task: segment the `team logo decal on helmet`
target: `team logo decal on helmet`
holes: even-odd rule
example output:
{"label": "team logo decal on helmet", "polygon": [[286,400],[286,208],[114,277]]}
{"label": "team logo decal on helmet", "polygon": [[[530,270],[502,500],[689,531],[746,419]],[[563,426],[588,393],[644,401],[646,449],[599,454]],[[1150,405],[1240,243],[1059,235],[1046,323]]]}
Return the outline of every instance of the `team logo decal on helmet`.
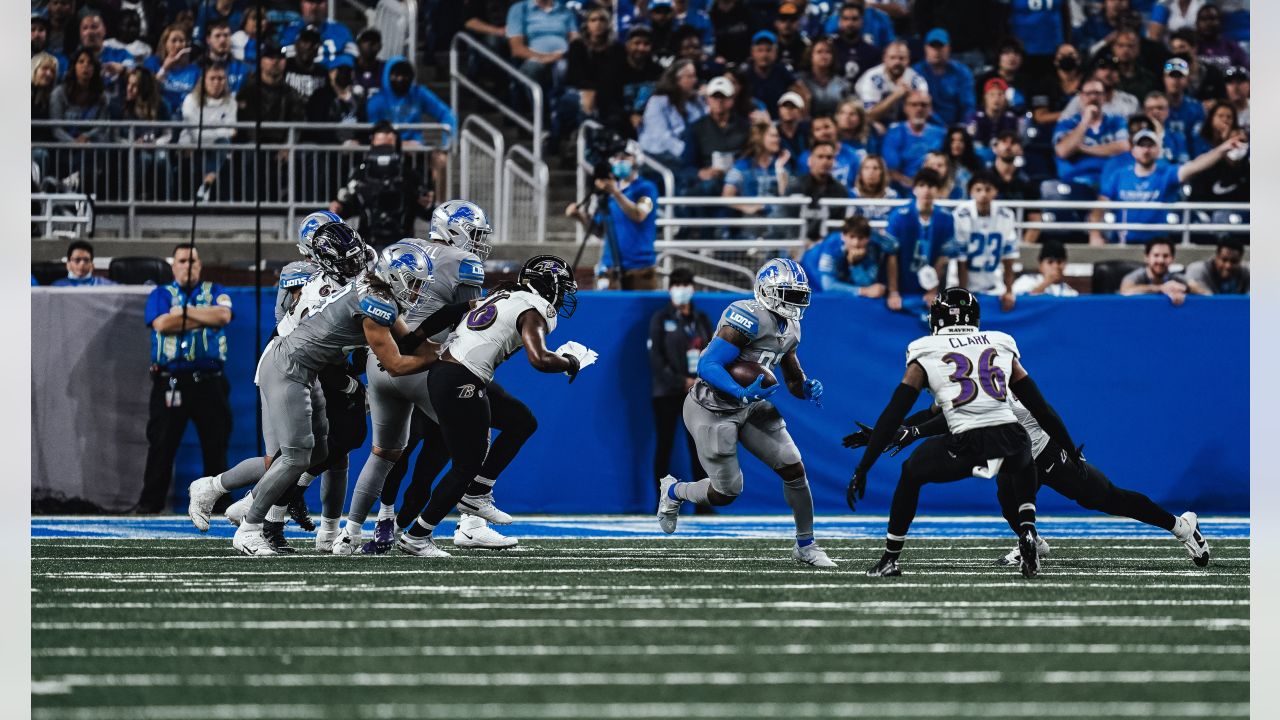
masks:
{"label": "team logo decal on helmet", "polygon": [[314,212],[305,217],[300,224],[297,244],[300,254],[309,258],[313,256],[311,245],[313,237],[317,230],[323,225],[334,222],[340,223],[344,222],[341,217],[331,211],[323,210]]}
{"label": "team logo decal on helmet", "polygon": [[486,213],[477,204],[463,200],[450,200],[438,206],[432,214],[431,229],[433,236],[437,236],[454,246],[475,254],[483,260],[487,258],[492,249],[492,245],[488,241],[493,232]]}
{"label": "team logo decal on helmet", "polygon": [[389,286],[396,301],[403,309],[415,306],[421,299],[424,292],[433,280],[433,264],[425,252],[413,243],[396,242],[384,249],[375,263],[373,272],[376,277]]}
{"label": "team logo decal on helmet", "polygon": [[353,279],[369,266],[370,250],[355,230],[341,222],[330,222],[319,227],[311,237],[312,257],[325,273],[344,282]]}
{"label": "team logo decal on helmet", "polygon": [[754,292],[756,300],[769,310],[786,319],[793,320],[801,319],[810,301],[811,291],[805,272],[799,264],[789,258],[775,258],[770,260],[757,272]]}
{"label": "team logo decal on helmet", "polygon": [[576,297],[577,285],[572,272],[565,260],[553,255],[539,255],[527,261],[519,273],[518,282],[529,287],[549,302],[559,315],[566,318],[570,317],[576,309],[577,301]]}

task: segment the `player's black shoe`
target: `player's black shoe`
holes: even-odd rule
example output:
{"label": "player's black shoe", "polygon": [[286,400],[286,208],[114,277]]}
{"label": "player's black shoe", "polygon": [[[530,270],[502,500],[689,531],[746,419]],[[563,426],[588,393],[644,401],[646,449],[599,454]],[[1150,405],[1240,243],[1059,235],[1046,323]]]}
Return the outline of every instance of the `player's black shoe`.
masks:
{"label": "player's black shoe", "polygon": [[299,492],[295,497],[291,498],[287,506],[287,508],[290,518],[303,530],[307,532],[311,532],[315,531],[316,526],[311,517],[304,498]]}
{"label": "player's black shoe", "polygon": [[288,554],[296,552],[296,548],[292,547],[287,541],[284,536],[284,522],[280,522],[264,521],[263,525],[262,534],[277,554]]}
{"label": "player's black shoe", "polygon": [[886,554],[871,568],[866,571],[867,577],[899,577],[902,573],[897,558]]}
{"label": "player's black shoe", "polygon": [[1037,536],[1033,530],[1027,530],[1019,537],[1019,561],[1022,574],[1027,578],[1035,577],[1038,573],[1040,565],[1039,558],[1039,551],[1037,543]]}

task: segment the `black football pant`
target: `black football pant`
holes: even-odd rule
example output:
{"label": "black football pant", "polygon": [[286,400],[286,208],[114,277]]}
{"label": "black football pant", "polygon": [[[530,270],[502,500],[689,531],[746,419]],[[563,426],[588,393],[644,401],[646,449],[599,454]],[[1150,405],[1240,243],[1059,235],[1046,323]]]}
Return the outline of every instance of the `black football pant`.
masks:
{"label": "black football pant", "polygon": [[[929,438],[915,448],[902,467],[901,474],[892,499],[888,527],[889,535],[905,537],[917,511],[920,491],[925,484],[952,482],[972,477],[974,467],[987,465],[988,452],[962,451],[953,441],[956,436],[942,435]],[[1006,457],[998,475],[998,483],[1006,483],[1011,490],[1013,522],[1016,529],[1018,507],[1025,503],[1034,503],[1037,486],[1035,465],[1031,457],[1029,440],[1021,449]],[[977,433],[994,430],[992,428],[983,428],[969,432]]]}
{"label": "black football pant", "polygon": [[[451,457],[439,425],[415,408],[411,419],[410,436],[405,449],[384,484],[381,500],[384,504],[394,505],[402,481],[407,472],[409,457],[418,443],[423,442],[423,448],[414,467],[413,477],[400,504],[396,519],[400,527],[407,527],[421,511],[431,495],[431,488],[436,478],[448,463]],[[495,481],[514,459],[527,441],[537,429],[536,418],[524,403],[513,396],[494,381],[487,386],[486,393],[489,402],[491,427],[499,431],[489,449],[478,475]],[[478,492],[483,492],[482,488],[470,488]]]}
{"label": "black football pant", "polygon": [[[1084,478],[1057,444],[1051,441],[1036,459],[1038,480],[1040,486],[1047,486],[1086,509],[1099,511],[1113,516],[1126,517],[1169,531],[1174,528],[1175,518],[1144,494],[1115,486],[1100,469],[1086,462]],[[1004,517],[1017,534],[1017,506],[1012,487],[1002,475],[997,485],[997,495]]]}
{"label": "black football pant", "polygon": [[[227,469],[227,453],[232,424],[232,415],[229,400],[229,383],[220,370],[195,373],[153,374],[149,405],[149,417],[146,429],[148,449],[138,510],[145,512],[160,512],[165,508],[172,479],[175,459],[189,420],[195,425],[202,451],[204,476],[213,476]],[[171,386],[179,395],[179,404],[174,408],[165,402]]]}
{"label": "black football pant", "polygon": [[313,476],[318,476],[326,470],[344,465],[348,454],[363,446],[368,432],[363,389],[350,395],[340,390],[322,387],[325,400],[325,410],[329,428],[327,439],[328,454],[325,461],[306,471]]}
{"label": "black football pant", "polygon": [[420,517],[422,521],[432,526],[437,526],[462,497],[469,483],[480,473],[489,450],[489,429],[491,425],[491,409],[486,384],[462,365],[442,360],[433,366],[428,376],[428,389],[433,407],[436,412],[445,445],[452,459],[452,466],[436,487]]}

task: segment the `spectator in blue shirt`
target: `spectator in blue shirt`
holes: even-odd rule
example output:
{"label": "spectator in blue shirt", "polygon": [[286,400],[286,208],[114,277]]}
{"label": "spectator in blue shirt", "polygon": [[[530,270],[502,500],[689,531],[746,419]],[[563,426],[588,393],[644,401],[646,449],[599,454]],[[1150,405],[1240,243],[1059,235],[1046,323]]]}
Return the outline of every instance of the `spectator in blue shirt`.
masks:
{"label": "spectator in blue shirt", "polygon": [[566,57],[569,45],[578,36],[576,19],[573,12],[554,0],[521,0],[510,7],[507,17],[506,34],[510,44],[512,59],[519,64],[520,72],[541,84],[544,90],[553,92],[562,85],[565,72],[567,68]]}
{"label": "spectator in blue shirt", "polygon": [[1191,159],[1185,137],[1181,133],[1172,131],[1168,128],[1169,106],[1168,97],[1161,91],[1151,91],[1144,99],[1143,111],[1145,115],[1156,123],[1162,139],[1162,151],[1161,156],[1164,160],[1177,164],[1183,163]]}
{"label": "spectator in blue shirt", "polygon": [[1079,96],[1082,113],[1061,118],[1056,125],[1053,136],[1059,180],[1096,190],[1101,180],[1101,171],[1108,158],[1124,153],[1127,149],[1128,136],[1125,117],[1103,114],[1102,107],[1105,96],[1105,87],[1099,79],[1091,78],[1082,84]]}
{"label": "spectator in blue shirt", "polygon": [[[598,289],[659,290],[656,266],[656,217],[657,187],[638,174],[639,145],[634,141],[627,141],[624,147],[614,152],[609,158],[611,165],[609,178],[594,180],[596,190],[605,194],[595,213],[604,226],[604,250],[596,271]],[[588,229],[594,224],[579,204],[573,203],[566,208],[565,215],[576,219]]]}
{"label": "spectator in blue shirt", "polygon": [[187,33],[184,27],[174,24],[167,27],[162,32],[154,54],[144,62],[143,67],[151,71],[160,85],[161,93],[171,115],[178,114],[184,99],[195,88],[200,76],[200,68],[194,63]]}
{"label": "spectator in blue shirt", "polygon": [[[854,149],[838,140],[838,131],[834,120],[829,117],[816,117],[811,124],[811,139],[810,146],[818,142],[828,142],[837,148],[834,163],[831,174],[838,183],[847,187],[851,184],[862,158]],[[808,169],[808,161],[812,150],[803,152],[798,162],[799,167]]]}
{"label": "spectator in blue shirt", "polygon": [[[1171,203],[1177,201],[1182,184],[1198,173],[1208,169],[1220,161],[1229,151],[1244,147],[1244,141],[1234,136],[1213,149],[1180,166],[1160,160],[1161,150],[1158,134],[1150,130],[1141,130],[1135,135],[1131,152],[1134,160],[1132,167],[1117,170],[1103,180],[1099,199],[1123,202],[1154,202]],[[1159,209],[1119,210],[1119,223],[1157,224],[1167,222],[1167,213]],[[1134,230],[1122,230],[1117,233],[1120,243],[1144,243],[1154,238],[1166,235],[1168,231]],[[1105,242],[1100,231],[1090,231],[1090,244],[1101,244]],[[1093,211],[1094,223],[1101,219],[1102,211]]]}
{"label": "spectator in blue shirt", "polygon": [[1193,139],[1198,133],[1205,119],[1204,106],[1194,98],[1190,97],[1188,92],[1190,71],[1189,63],[1184,58],[1174,57],[1165,62],[1163,76],[1163,83],[1169,106],[1169,114],[1166,126],[1167,132],[1181,134],[1189,148],[1193,145]]}
{"label": "spectator in blue shirt", "polygon": [[1073,29],[1072,42],[1082,53],[1091,54],[1095,51],[1094,46],[1102,44],[1116,31],[1133,18],[1129,0],[1105,0],[1101,13],[1088,16],[1082,24]]}
{"label": "spectator in blue shirt", "polygon": [[[745,155],[735,162],[726,175],[722,196],[726,198],[744,197],[780,197],[787,194],[789,175],[787,168],[790,157],[789,152],[781,148],[780,137],[777,129],[770,123],[753,124]],[[754,204],[743,203],[731,206],[741,215],[747,217],[780,217],[780,207],[776,205]],[[734,234],[763,237],[770,228],[742,228]]]}
{"label": "spectator in blue shirt", "polygon": [[[865,41],[871,45],[877,50],[883,50],[888,44],[896,39],[893,22],[889,15],[877,8],[867,6],[865,0],[845,0],[840,8],[852,6],[861,8],[863,12],[862,21],[862,35]],[[841,17],[840,12],[830,14],[826,21],[822,32],[827,35],[834,35],[838,34]]]}
{"label": "spectator in blue shirt", "polygon": [[62,53],[61,49],[51,46],[48,41],[50,27],[48,17],[34,13],[31,17],[31,46],[31,55],[33,59],[42,52],[49,53],[57,62],[57,76],[60,77],[66,71],[68,64],[66,56]]}
{"label": "spectator in blue shirt", "polygon": [[279,44],[286,49],[293,44],[301,31],[308,26],[313,26],[318,29],[321,37],[321,44],[316,60],[322,65],[326,66],[341,54],[357,55],[357,51],[351,32],[343,23],[328,20],[328,0],[300,0],[301,19],[280,30]]}
{"label": "spectator in blue shirt", "polygon": [[778,120],[776,125],[778,129],[782,146],[789,154],[788,172],[793,176],[799,175],[799,160],[807,147],[810,130],[810,123],[804,119],[806,102],[798,93],[787,92],[778,100]]}
{"label": "spectator in blue shirt", "polygon": [[1010,24],[1013,35],[1021,41],[1026,52],[1028,69],[1038,77],[1051,72],[1053,57],[1058,47],[1065,39],[1065,29],[1070,25],[1070,2],[1037,0],[1012,0]]}
{"label": "spectator in blue shirt", "polygon": [[867,218],[860,215],[846,217],[841,230],[831,233],[822,241],[804,253],[801,261],[814,292],[826,292],[872,298],[881,298],[887,295],[886,276],[897,276],[897,248],[881,236],[875,237]]}
{"label": "spectator in blue shirt", "polygon": [[904,110],[907,119],[891,125],[882,142],[883,155],[893,180],[904,189],[912,186],[912,178],[920,168],[926,154],[942,146],[946,132],[943,127],[929,124],[928,120],[932,114],[930,94],[922,91],[910,91],[904,103]]}
{"label": "spectator in blue shirt", "polygon": [[224,20],[216,20],[207,29],[208,37],[206,54],[201,60],[202,67],[206,69],[216,64],[221,64],[227,72],[228,85],[232,93],[238,93],[246,77],[253,72],[253,67],[246,63],[236,59],[231,52],[231,26]]}
{"label": "spectator in blue shirt", "polygon": [[84,240],[75,240],[68,246],[66,263],[67,277],[58,279],[50,284],[54,287],[79,287],[116,285],[111,279],[94,276],[93,271],[94,251],[92,245]]}
{"label": "spectator in blue shirt", "polygon": [[[931,304],[947,274],[948,265],[952,259],[962,257],[963,250],[955,240],[953,218],[948,211],[934,205],[944,180],[935,171],[926,168],[920,170],[913,179],[912,191],[914,198],[908,205],[894,209],[889,216],[885,236],[897,249],[899,271],[896,277],[889,276],[887,304],[891,310],[900,310],[903,306],[903,295],[910,297],[913,308],[923,310]],[[932,267],[934,276],[928,287],[922,282],[921,271]],[[961,262],[959,286],[967,286],[967,266]],[[921,297],[924,305],[916,305],[914,297]]]}
{"label": "spectator in blue shirt", "polygon": [[850,98],[843,101],[838,105],[834,116],[838,138],[842,145],[855,153],[858,165],[869,154],[876,154],[880,153],[881,139],[865,108],[857,98]]}
{"label": "spectator in blue shirt", "polygon": [[[403,55],[389,59],[385,65],[381,91],[373,96],[368,102],[367,111],[370,122],[375,123],[381,120],[387,120],[394,124],[425,123],[441,123],[449,126],[442,143],[447,144],[452,133],[456,131],[457,121],[452,109],[425,86],[416,83],[413,66]],[[405,131],[401,133],[402,140],[423,143],[423,134],[418,131]]]}
{"label": "spectator in blue shirt", "polygon": [[210,31],[215,23],[226,23],[232,31],[239,29],[243,24],[246,0],[198,0],[195,8],[196,12],[193,30],[193,39],[197,42],[203,41],[203,33]]}
{"label": "spectator in blue shirt", "polygon": [[82,15],[80,21],[80,48],[92,51],[101,65],[103,77],[108,94],[114,95],[117,81],[124,71],[135,67],[135,61],[132,54],[124,49],[105,46],[106,30],[103,18],[96,10],[89,10]]}
{"label": "spectator in blue shirt", "polygon": [[672,0],[675,28],[689,27],[696,30],[702,43],[704,52],[709,54],[714,51],[715,39],[715,30],[706,12],[705,7],[693,8],[688,0]]}
{"label": "spectator in blue shirt", "polygon": [[763,104],[776,120],[777,114],[777,103],[784,93],[794,92],[805,98],[808,94],[808,88],[794,76],[785,64],[778,61],[778,38],[772,31],[762,30],[753,35],[749,61],[742,74],[749,82],[752,96]]}
{"label": "spectator in blue shirt", "polygon": [[950,37],[946,30],[934,27],[925,37],[925,59],[915,64],[913,69],[926,80],[933,103],[935,118],[942,124],[947,126],[963,122],[975,110],[974,79],[971,71],[962,64],[951,59]]}

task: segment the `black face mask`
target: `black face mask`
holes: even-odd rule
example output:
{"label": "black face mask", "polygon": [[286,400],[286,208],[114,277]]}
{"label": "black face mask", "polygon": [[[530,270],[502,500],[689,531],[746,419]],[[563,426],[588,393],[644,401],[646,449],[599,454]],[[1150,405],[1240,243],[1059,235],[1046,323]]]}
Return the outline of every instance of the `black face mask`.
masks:
{"label": "black face mask", "polygon": [[392,77],[390,83],[392,91],[397,95],[403,95],[407,94],[410,88],[411,82],[408,78],[398,77]]}
{"label": "black face mask", "polygon": [[1076,70],[1080,67],[1078,59],[1074,56],[1065,56],[1056,61],[1056,67],[1065,72],[1072,72]]}
{"label": "black face mask", "polygon": [[334,79],[334,85],[340,89],[345,89],[349,87],[353,84],[353,73],[351,69],[346,67],[337,68]]}

